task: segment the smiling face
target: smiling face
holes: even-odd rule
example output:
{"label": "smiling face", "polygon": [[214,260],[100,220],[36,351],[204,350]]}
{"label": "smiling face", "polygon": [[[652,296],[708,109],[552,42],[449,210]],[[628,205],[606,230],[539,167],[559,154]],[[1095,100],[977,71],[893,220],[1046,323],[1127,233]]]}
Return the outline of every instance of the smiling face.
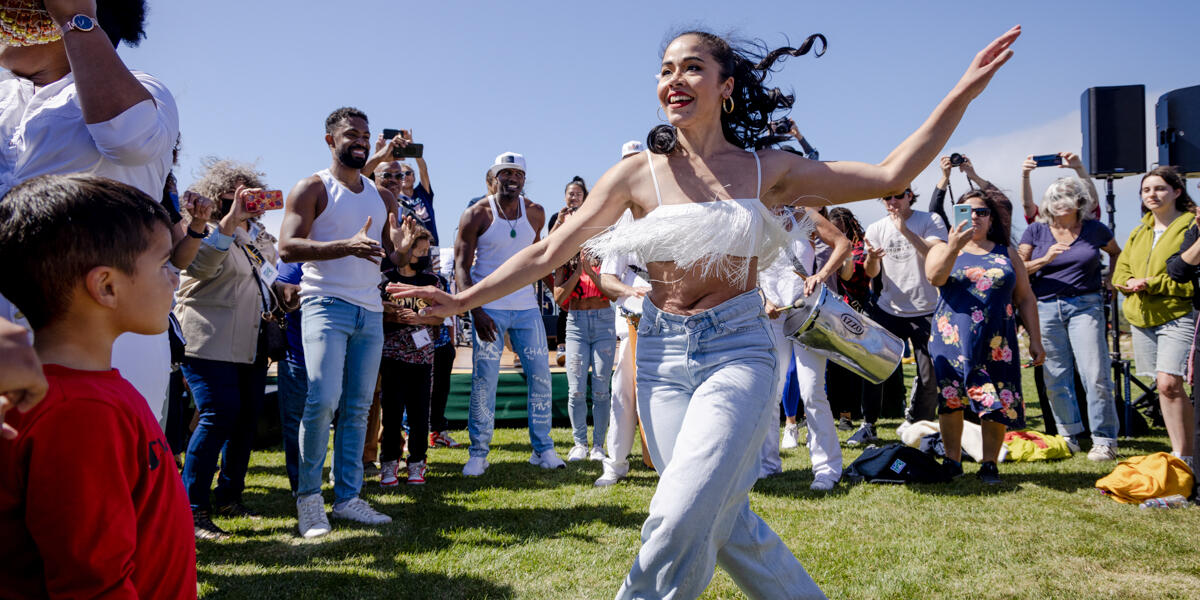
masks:
{"label": "smiling face", "polygon": [[717,63],[701,37],[693,34],[687,34],[675,39],[667,47],[663,55],[657,89],[658,99],[670,124],[677,127],[687,127],[695,123],[720,122],[722,101],[733,92],[733,77],[722,76],[721,65]]}
{"label": "smiling face", "polygon": [[566,188],[565,197],[565,203],[567,207],[573,210],[578,208],[584,202],[584,193],[582,188],[577,184],[571,184]]}
{"label": "smiling face", "polygon": [[330,147],[335,157],[341,164],[354,169],[361,169],[366,163],[369,157],[370,137],[370,131],[366,120],[359,117],[350,116],[344,119],[335,127],[332,133],[326,135],[326,142]]}
{"label": "smiling face", "polygon": [[1141,196],[1144,206],[1152,212],[1159,213],[1165,211],[1169,212],[1175,210],[1176,200],[1183,191],[1171,187],[1161,176],[1151,175],[1143,178],[1141,189]]}
{"label": "smiling face", "polygon": [[523,187],[525,182],[525,172],[519,169],[503,169],[497,173],[496,177],[498,194],[502,197],[509,198],[513,198],[520,195],[523,191]]}
{"label": "smiling face", "polygon": [[403,191],[401,170],[403,170],[398,161],[383,162],[375,169],[375,181],[378,186],[386,189],[394,195],[399,195]]}

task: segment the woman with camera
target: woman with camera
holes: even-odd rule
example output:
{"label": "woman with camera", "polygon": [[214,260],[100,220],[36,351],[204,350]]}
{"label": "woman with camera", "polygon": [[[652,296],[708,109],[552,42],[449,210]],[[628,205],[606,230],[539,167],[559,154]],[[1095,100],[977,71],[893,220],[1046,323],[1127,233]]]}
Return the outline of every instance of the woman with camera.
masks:
{"label": "woman with camera", "polygon": [[[212,514],[234,517],[256,517],[256,513],[242,504],[241,496],[264,392],[267,364],[267,327],[278,326],[263,319],[276,307],[276,296],[294,308],[296,287],[274,282],[275,251],[273,238],[251,220],[263,213],[247,211],[246,201],[263,188],[261,174],[250,166],[227,160],[208,160],[205,172],[191,189],[217,203],[209,233],[192,263],[182,273],[174,310],[187,341],[182,369],[199,413],[199,422],[188,444],[182,477],[194,516],[195,534],[198,539],[218,539],[229,535],[211,521]],[[209,495],[219,456],[222,461],[217,486]]]}
{"label": "woman with camera", "polygon": [[[978,53],[954,89],[919,129],[877,165],[853,162],[817,162],[780,150],[751,151],[775,111],[790,106],[792,99],[762,83],[780,57],[805,55],[822,36],[810,36],[799,49],[739,47],[716,35],[695,30],[675,37],[662,52],[656,94],[669,124],[656,127],[648,137],[649,152],[620,161],[602,177],[581,209],[543,240],[522,250],[470,289],[451,295],[432,288],[395,289],[396,293],[429,298],[431,315],[453,315],[526,286],[571,258],[584,244],[601,256],[632,253],[646,264],[651,286],[638,327],[638,404],[652,460],[661,475],[642,533],[642,548],[616,597],[698,597],[707,586],[718,561],[750,598],[821,598],[825,597],[781,539],[750,509],[748,493],[757,478],[758,453],[769,428],[777,426],[778,397],[774,393],[776,359],[757,279],[758,267],[770,264],[788,237],[769,209],[783,205],[835,204],[876,197],[902,189],[941,149],[968,106],[1012,54],[1009,47],[1021,33],[1017,26]],[[627,208],[636,218],[607,232]]]}
{"label": "woman with camera", "polygon": [[1041,364],[1045,357],[1036,316],[1036,300],[1031,290],[1024,264],[1009,246],[1010,232],[1009,215],[998,200],[999,192],[992,190],[972,190],[960,197],[958,205],[969,207],[971,217],[952,228],[947,242],[937,241],[929,251],[925,268],[930,283],[940,288],[940,298],[934,314],[930,348],[939,390],[939,424],[946,455],[944,470],[951,477],[961,476],[961,441],[965,409],[969,409],[981,419],[984,455],[977,476],[986,484],[1000,484],[997,462],[1006,429],[1024,429],[1024,405],[1021,386],[1016,307],[1021,309],[1030,338],[1029,349],[1033,364]]}
{"label": "woman with camera", "polygon": [[1141,194],[1144,215],[1139,225],[1131,232],[1124,250],[1113,267],[1112,284],[1124,294],[1123,312],[1132,327],[1133,346],[1138,375],[1155,378],[1162,414],[1174,454],[1192,467],[1193,458],[1193,407],[1184,389],[1184,379],[1195,326],[1192,298],[1195,291],[1190,281],[1180,282],[1171,278],[1167,271],[1167,259],[1180,250],[1186,233],[1193,226],[1195,205],[1187,194],[1184,178],[1171,167],[1157,167],[1142,177]]}
{"label": "woman with camera", "polygon": [[[579,253],[554,273],[554,301],[567,312],[565,331],[565,351],[568,382],[568,409],[573,431],[574,444],[567,456],[567,462],[587,459],[601,461],[606,457],[603,448],[609,422],[611,402],[611,384],[616,348],[615,313],[610,300],[600,288],[599,262],[586,253]],[[569,219],[587,197],[585,182],[577,176],[566,187],[568,207],[560,212],[556,225],[560,226]],[[593,436],[589,448],[587,434],[587,403],[589,368],[592,374],[591,381]]]}
{"label": "woman with camera", "polygon": [[[1078,372],[1085,388],[1092,443],[1087,456],[1092,461],[1116,460],[1118,421],[1113,395],[1105,337],[1106,319],[1104,310],[1101,251],[1109,254],[1111,262],[1115,262],[1121,251],[1109,229],[1094,218],[1095,198],[1079,179],[1065,177],[1057,180],[1047,189],[1040,207],[1032,212],[1037,218],[1024,232],[1018,250],[1028,272],[1037,307],[1047,357],[1043,367],[1048,398],[1058,430],[1073,451],[1079,451],[1077,436],[1084,432],[1074,382]],[[1033,203],[1022,193],[1023,204],[1029,207]]]}

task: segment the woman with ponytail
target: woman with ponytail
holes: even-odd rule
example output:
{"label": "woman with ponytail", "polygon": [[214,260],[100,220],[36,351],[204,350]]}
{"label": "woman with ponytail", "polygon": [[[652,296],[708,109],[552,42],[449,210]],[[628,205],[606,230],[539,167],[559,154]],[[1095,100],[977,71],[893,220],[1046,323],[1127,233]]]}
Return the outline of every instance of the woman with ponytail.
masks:
{"label": "woman with ponytail", "polygon": [[[632,254],[647,265],[651,287],[640,323],[637,361],[639,413],[660,481],[642,531],[642,546],[617,598],[696,598],[704,591],[719,563],[751,598],[824,598],[823,594],[779,537],[749,508],[748,493],[758,474],[758,452],[769,427],[777,426],[777,398],[773,393],[776,360],[756,271],[770,264],[789,238],[770,210],[781,205],[818,206],[880,197],[903,189],[944,146],[968,106],[1012,54],[1009,47],[1021,33],[1015,26],[976,55],[960,80],[924,123],[880,163],[818,162],[777,149],[751,152],[777,110],[789,107],[791,98],[763,85],[781,57],[807,54],[819,41],[822,54],[825,37],[813,35],[797,49],[738,48],[710,32],[688,32],[675,37],[662,52],[656,96],[669,124],[655,128],[647,139],[650,151],[617,163],[595,185],[588,201],[549,236],[519,252],[486,278],[454,296],[432,288],[390,287],[395,294],[427,298],[431,315],[454,315],[528,285],[570,259],[584,245],[597,256]],[[627,208],[636,219],[610,230]],[[802,292],[811,293],[820,283],[810,277]]]}

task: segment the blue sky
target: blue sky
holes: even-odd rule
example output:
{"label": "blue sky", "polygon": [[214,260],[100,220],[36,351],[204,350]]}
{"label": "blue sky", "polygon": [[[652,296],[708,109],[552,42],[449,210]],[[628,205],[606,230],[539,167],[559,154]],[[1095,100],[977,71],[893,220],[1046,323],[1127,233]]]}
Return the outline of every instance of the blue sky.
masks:
{"label": "blue sky", "polygon": [[[562,189],[574,174],[593,182],[617,160],[622,142],[642,138],[658,120],[654,78],[666,34],[695,25],[781,45],[819,31],[830,39],[826,56],[791,58],[773,78],[773,84],[797,94],[792,117],[826,160],[878,161],[924,120],[980,48],[1015,23],[1025,27],[1014,56],[970,109],[945,150],[968,153],[980,173],[1017,197],[1023,156],[1080,149],[1080,95],[1088,86],[1146,84],[1148,139],[1153,131],[1153,105],[1162,92],[1198,84],[1200,45],[1194,28],[1200,23],[1200,2],[1145,2],[735,2],[399,2],[232,1],[178,2],[152,0],[146,42],[119,51],[128,66],[155,74],[171,88],[179,104],[184,145],[178,176],[184,187],[196,178],[201,158],[212,155],[257,163],[272,187],[285,189],[331,162],[323,140],[323,118],[336,107],[350,104],[368,112],[373,132],[388,127],[413,129],[430,165],[440,235],[447,245],[467,200],[483,193],[483,175],[497,153],[522,152],[529,162],[527,194],[551,211],[563,206]],[[1123,242],[1137,217],[1137,179],[1118,181],[1118,238]],[[849,205],[865,224],[884,214],[876,200]],[[1061,171],[1041,168],[1032,178],[1036,197]],[[929,192],[938,177],[930,168],[913,182],[919,192]],[[956,172],[951,182],[957,194],[966,189],[965,177]],[[271,213],[267,226],[277,230],[279,215]]]}

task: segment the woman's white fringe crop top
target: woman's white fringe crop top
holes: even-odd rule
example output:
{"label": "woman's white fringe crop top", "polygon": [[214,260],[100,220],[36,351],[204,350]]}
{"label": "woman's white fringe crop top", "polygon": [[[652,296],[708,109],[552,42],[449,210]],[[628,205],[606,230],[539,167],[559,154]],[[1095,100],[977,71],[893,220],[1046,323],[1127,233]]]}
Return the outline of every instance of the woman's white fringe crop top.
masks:
{"label": "woman's white fringe crop top", "polygon": [[734,286],[745,286],[749,275],[749,260],[730,260],[729,257],[757,258],[759,270],[768,268],[790,238],[782,225],[781,218],[773,214],[761,201],[761,165],[758,155],[754,152],[758,175],[758,191],[755,198],[663,204],[657,179],[649,151],[645,151],[659,205],[640,219],[623,221],[586,242],[583,247],[596,257],[633,254],[643,264],[654,262],[674,262],[679,269],[694,270],[703,278],[717,277]]}

